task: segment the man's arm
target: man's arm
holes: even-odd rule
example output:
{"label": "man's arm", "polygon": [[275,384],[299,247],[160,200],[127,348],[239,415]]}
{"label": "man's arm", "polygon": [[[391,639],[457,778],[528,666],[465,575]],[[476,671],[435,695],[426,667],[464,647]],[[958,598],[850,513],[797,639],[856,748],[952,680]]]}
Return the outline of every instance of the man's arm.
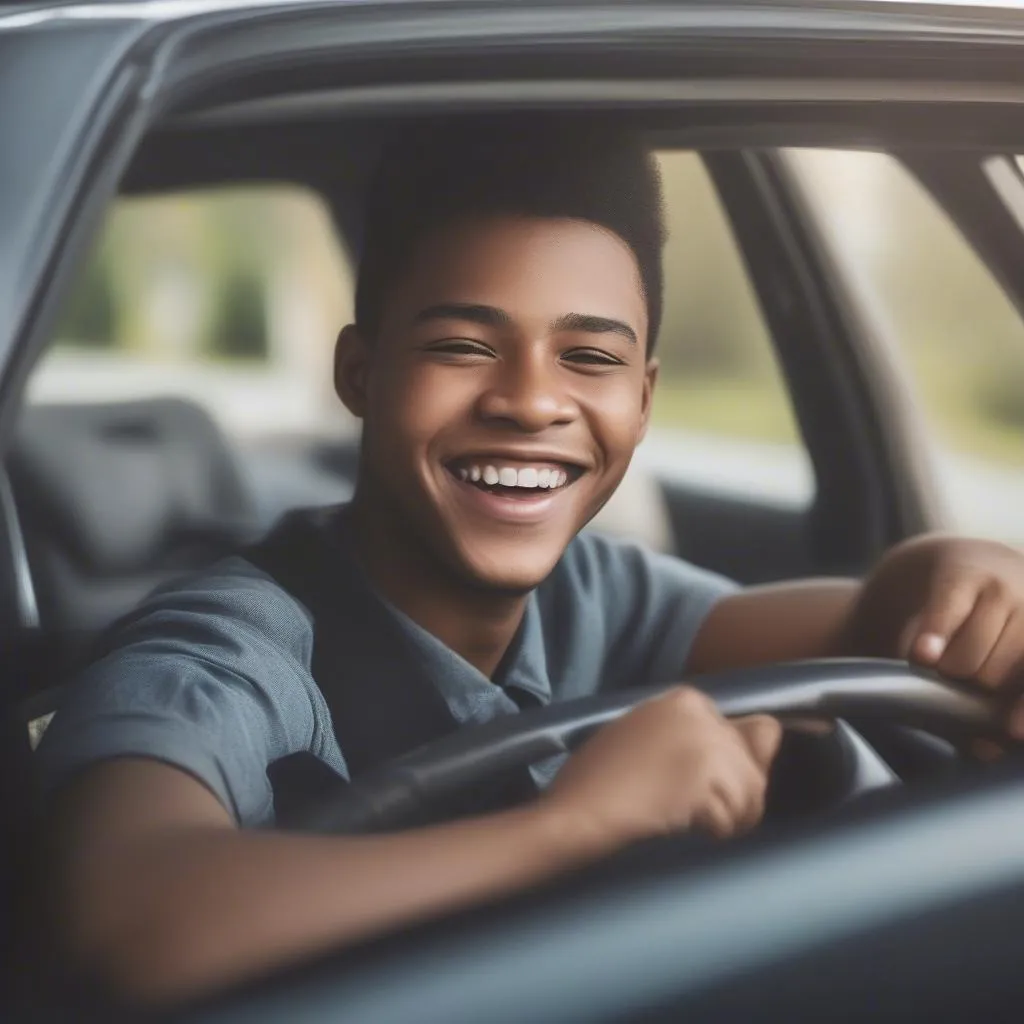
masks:
{"label": "man's arm", "polygon": [[238,830],[220,802],[192,776],[157,761],[125,758],[91,768],[64,794],[58,813],[57,849],[63,871],[62,908],[72,960],[132,1000],[175,998],[302,955],[487,895],[526,884],[601,851],[588,848],[587,837],[566,827],[545,803],[477,820],[403,834],[360,837],[316,837],[278,832]]}
{"label": "man's arm", "polygon": [[697,674],[785,661],[840,656],[853,653],[858,644],[852,633],[855,610],[863,587],[858,581],[821,579],[766,585],[746,589],[723,599],[715,605],[698,631],[686,667],[687,672]]}
{"label": "man's arm", "polygon": [[[1024,681],[1024,553],[997,542],[925,534],[894,547],[864,580],[813,580],[751,588],[723,599],[712,609],[697,635],[686,669],[696,673],[789,660],[842,656],[904,657],[935,669],[951,678],[970,679],[995,688]],[[1024,739],[1024,706],[1010,720],[1010,728]]]}
{"label": "man's arm", "polygon": [[324,837],[237,829],[221,803],[191,775],[155,760],[123,758],[95,765],[67,787],[54,810],[54,838],[58,862],[60,922],[72,961],[132,1001],[180,999],[306,954],[527,885],[646,836],[692,826],[725,836],[754,824],[761,815],[767,770],[779,739],[777,723],[761,717],[727,724],[706,697],[681,687],[604,728],[571,759],[545,795],[524,808],[445,825],[380,836]]}

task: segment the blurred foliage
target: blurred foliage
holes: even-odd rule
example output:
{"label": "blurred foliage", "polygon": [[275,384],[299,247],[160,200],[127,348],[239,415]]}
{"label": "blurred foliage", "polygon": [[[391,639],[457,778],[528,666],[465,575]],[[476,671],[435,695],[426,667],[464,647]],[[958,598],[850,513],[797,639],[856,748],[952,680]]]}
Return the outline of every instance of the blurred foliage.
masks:
{"label": "blurred foliage", "polygon": [[666,377],[698,377],[752,380],[770,378],[773,367],[771,346],[760,312],[715,190],[698,156],[680,151],[660,157],[666,207],[669,212],[669,239],[665,252],[665,311],[660,337],[659,357]]}
{"label": "blurred foliage", "polygon": [[1007,373],[989,372],[987,380],[978,391],[980,406],[994,421],[1016,431],[1024,432],[1024,367],[1018,366],[1008,369]]}
{"label": "blurred foliage", "polygon": [[947,448],[989,460],[1024,466],[1024,321],[991,273],[931,195],[894,159],[882,153],[804,151],[797,158],[820,219],[831,232],[833,243],[883,334],[905,364],[926,415]]}
{"label": "blurred foliage", "polygon": [[111,264],[112,256],[110,245],[101,247],[93,259],[87,262],[80,277],[73,288],[57,329],[58,336],[66,343],[87,348],[110,348],[115,344],[118,333],[118,303]]}
{"label": "blurred foliage", "polygon": [[213,330],[208,341],[213,354],[226,357],[265,360],[269,354],[269,340],[267,320],[265,286],[260,277],[252,271],[234,270],[223,280],[217,304]]}
{"label": "blurred foliage", "polygon": [[798,429],[757,300],[718,196],[700,158],[691,152],[664,153],[660,158],[670,235],[665,252],[665,310],[656,353],[661,366],[654,404],[654,422],[660,426],[689,428],[733,437],[792,443],[798,440]]}
{"label": "blurred foliage", "polygon": [[270,351],[267,305],[267,283],[287,249],[289,209],[295,205],[294,188],[224,189],[226,190],[121,201],[110,212],[94,258],[87,263],[66,307],[58,329],[59,343],[134,351],[160,358],[196,359],[206,355],[264,360]]}

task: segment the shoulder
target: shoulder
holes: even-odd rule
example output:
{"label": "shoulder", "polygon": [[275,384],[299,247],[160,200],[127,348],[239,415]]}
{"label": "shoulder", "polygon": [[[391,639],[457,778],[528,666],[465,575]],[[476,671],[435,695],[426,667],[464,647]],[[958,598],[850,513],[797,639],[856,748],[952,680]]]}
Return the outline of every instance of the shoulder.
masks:
{"label": "shoulder", "polygon": [[309,612],[271,578],[243,558],[231,557],[160,587],[103,638],[92,661],[66,686],[58,710],[36,753],[43,787],[50,791],[83,767],[118,757],[146,757],[177,767],[201,780],[243,825],[266,823],[273,818],[272,796],[265,769],[277,759],[299,751],[309,751],[342,774],[346,768],[332,731],[326,704],[309,671],[314,633]]}
{"label": "shoulder", "polygon": [[558,642],[572,645],[578,661],[581,651],[593,650],[600,653],[602,685],[638,684],[679,678],[699,628],[716,602],[739,589],[732,581],[673,556],[655,552],[638,543],[588,532],[575,537],[551,576],[537,591],[541,620],[563,639]]}
{"label": "shoulder", "polygon": [[103,687],[123,686],[126,680],[143,676],[151,681],[148,689],[155,698],[182,700],[189,689],[202,695],[202,701],[229,702],[239,698],[282,711],[321,702],[311,675],[314,635],[313,620],[308,610],[271,577],[240,556],[232,556],[160,587],[102,638],[84,675],[98,679]]}
{"label": "shoulder", "polygon": [[241,556],[232,556],[201,570],[176,579],[152,592],[133,612],[119,622],[106,641],[126,644],[146,633],[176,630],[184,643],[190,638],[199,639],[219,631],[265,638],[286,647],[307,646],[312,636],[312,618],[305,606],[269,575]]}

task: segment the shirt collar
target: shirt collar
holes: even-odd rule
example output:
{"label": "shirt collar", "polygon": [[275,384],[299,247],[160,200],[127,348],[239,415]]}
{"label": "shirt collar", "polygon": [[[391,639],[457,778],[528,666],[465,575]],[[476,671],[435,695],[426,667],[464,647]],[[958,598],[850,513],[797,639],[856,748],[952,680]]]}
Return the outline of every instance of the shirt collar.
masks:
{"label": "shirt collar", "polygon": [[533,695],[543,703],[549,703],[552,695],[547,663],[539,605],[535,594],[531,592],[527,601],[523,618],[495,679],[498,684],[507,687],[516,687]]}
{"label": "shirt collar", "polygon": [[348,550],[351,566],[388,612],[396,618],[423,656],[422,665],[424,672],[449,702],[457,701],[461,691],[467,695],[488,688],[517,688],[531,694],[544,704],[550,702],[552,693],[547,664],[540,610],[535,592],[528,596],[522,621],[492,681],[469,662],[381,595],[366,576],[358,562],[352,555],[351,520],[346,506],[339,517],[337,537]]}

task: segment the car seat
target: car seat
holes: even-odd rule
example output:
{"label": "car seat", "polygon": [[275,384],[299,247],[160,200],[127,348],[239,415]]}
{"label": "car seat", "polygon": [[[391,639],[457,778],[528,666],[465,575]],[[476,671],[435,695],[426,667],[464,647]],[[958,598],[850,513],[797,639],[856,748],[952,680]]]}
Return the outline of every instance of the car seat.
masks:
{"label": "car seat", "polygon": [[36,405],[24,408],[8,460],[8,470],[37,613],[39,633],[49,654],[64,662],[82,651],[92,638],[126,612],[155,587],[175,575],[205,565],[257,535],[258,526],[252,502],[226,438],[203,408],[182,399],[161,398],[105,404]]}

